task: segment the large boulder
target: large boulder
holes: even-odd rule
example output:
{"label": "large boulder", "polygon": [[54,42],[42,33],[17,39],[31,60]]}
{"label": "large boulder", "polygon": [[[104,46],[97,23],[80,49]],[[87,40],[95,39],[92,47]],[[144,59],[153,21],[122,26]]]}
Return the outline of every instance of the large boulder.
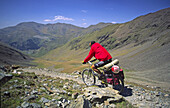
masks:
{"label": "large boulder", "polygon": [[12,79],[13,75],[11,74],[5,74],[4,72],[0,71],[0,84],[1,86],[5,84],[5,83],[11,79]]}
{"label": "large boulder", "polygon": [[108,103],[108,105],[115,104],[113,103],[121,102],[123,98],[121,95],[117,94],[117,91],[113,89],[108,87],[104,88],[93,87],[89,87],[84,89],[84,94],[89,101],[90,101],[93,106],[96,106],[97,104]]}

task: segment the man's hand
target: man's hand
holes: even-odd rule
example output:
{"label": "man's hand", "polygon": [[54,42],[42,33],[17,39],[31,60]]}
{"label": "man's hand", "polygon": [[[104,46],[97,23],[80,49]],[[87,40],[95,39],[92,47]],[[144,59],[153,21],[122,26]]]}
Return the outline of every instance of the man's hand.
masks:
{"label": "man's hand", "polygon": [[82,61],[82,64],[86,64],[86,62]]}

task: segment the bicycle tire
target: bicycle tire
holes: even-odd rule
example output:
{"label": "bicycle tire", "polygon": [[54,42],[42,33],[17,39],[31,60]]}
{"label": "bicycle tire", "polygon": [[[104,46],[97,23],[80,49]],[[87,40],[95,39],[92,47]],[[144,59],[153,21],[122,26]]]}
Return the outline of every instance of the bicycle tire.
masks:
{"label": "bicycle tire", "polygon": [[82,79],[84,83],[88,86],[92,86],[95,85],[96,81],[96,79],[94,75],[93,74],[91,69],[84,69],[82,73]]}
{"label": "bicycle tire", "polygon": [[121,77],[119,78],[121,87],[119,93],[123,93],[124,89],[124,79]]}
{"label": "bicycle tire", "polygon": [[123,77],[122,79],[120,75],[118,79],[119,80],[119,84],[117,86],[113,81],[112,87],[113,89],[118,90],[120,94],[123,93],[124,89],[124,80]]}

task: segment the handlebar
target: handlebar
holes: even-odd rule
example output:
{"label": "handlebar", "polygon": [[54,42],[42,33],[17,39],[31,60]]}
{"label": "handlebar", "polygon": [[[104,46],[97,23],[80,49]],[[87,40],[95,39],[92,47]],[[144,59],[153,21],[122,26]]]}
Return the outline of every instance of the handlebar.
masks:
{"label": "handlebar", "polygon": [[98,59],[94,59],[89,62],[93,62],[97,60]]}
{"label": "handlebar", "polygon": [[94,64],[90,61],[87,62],[91,65],[92,65]]}
{"label": "handlebar", "polygon": [[87,62],[91,65],[93,65],[92,61],[93,62],[97,60],[98,59],[94,59],[90,61]]}
{"label": "handlebar", "polygon": [[[91,65],[93,65],[92,61],[93,62],[97,60],[98,59],[93,59],[93,60],[86,62],[89,63]],[[86,64],[84,61],[83,64]]]}

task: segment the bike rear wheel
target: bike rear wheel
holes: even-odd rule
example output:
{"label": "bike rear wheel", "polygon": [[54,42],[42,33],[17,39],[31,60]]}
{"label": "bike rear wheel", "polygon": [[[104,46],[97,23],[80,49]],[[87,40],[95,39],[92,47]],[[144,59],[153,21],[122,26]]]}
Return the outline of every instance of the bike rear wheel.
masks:
{"label": "bike rear wheel", "polygon": [[119,84],[117,84],[113,83],[112,87],[114,88],[112,89],[118,90],[120,94],[123,93],[124,89],[124,79],[121,77],[119,77],[118,80],[119,80]]}
{"label": "bike rear wheel", "polygon": [[88,86],[96,85],[95,84],[96,80],[95,77],[92,72],[92,69],[84,69],[82,73],[82,79],[84,83]]}

